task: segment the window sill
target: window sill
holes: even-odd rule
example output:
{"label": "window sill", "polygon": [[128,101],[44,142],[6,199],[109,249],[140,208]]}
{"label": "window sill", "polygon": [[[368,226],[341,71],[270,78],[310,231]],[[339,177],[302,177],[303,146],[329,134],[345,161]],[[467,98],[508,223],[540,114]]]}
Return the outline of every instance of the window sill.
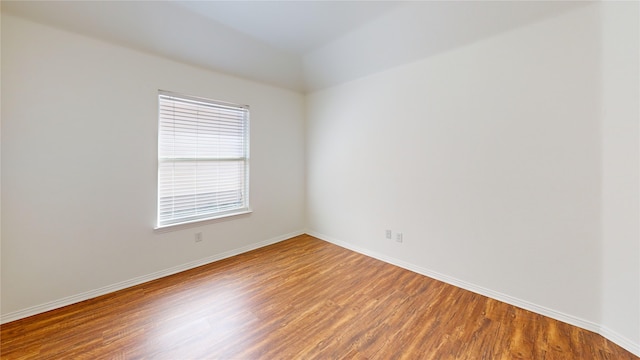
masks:
{"label": "window sill", "polygon": [[154,227],[154,232],[164,232],[182,229],[185,228],[203,225],[206,223],[216,221],[229,220],[229,218],[238,216],[245,215],[252,213],[252,209],[240,209],[240,210],[227,213],[218,214],[207,218],[199,219],[176,223],[159,226]]}

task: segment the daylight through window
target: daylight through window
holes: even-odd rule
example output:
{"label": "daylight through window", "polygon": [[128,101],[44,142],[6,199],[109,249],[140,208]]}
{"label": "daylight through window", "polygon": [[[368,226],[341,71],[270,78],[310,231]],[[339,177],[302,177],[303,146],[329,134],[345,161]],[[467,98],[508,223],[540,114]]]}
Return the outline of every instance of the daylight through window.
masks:
{"label": "daylight through window", "polygon": [[159,91],[158,195],[158,210],[157,227],[163,227],[178,224],[249,212],[248,194],[249,184],[249,111],[248,106],[230,104],[167,92]]}

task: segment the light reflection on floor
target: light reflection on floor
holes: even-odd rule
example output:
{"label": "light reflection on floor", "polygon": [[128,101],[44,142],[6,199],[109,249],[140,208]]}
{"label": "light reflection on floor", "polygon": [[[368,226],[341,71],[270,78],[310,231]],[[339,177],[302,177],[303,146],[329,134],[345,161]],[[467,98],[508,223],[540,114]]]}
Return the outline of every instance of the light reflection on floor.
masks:
{"label": "light reflection on floor", "polygon": [[207,342],[216,347],[210,349],[211,353],[218,353],[225,348],[219,345],[242,339],[247,328],[254,325],[258,320],[254,314],[254,307],[259,305],[256,300],[251,298],[251,292],[246,290],[247,286],[256,285],[244,282],[240,279],[223,279],[211,281],[201,282],[195,287],[192,283],[188,288],[180,289],[180,285],[175,286],[170,295],[164,295],[150,305],[157,309],[157,313],[146,335],[146,349],[152,349],[159,358],[189,358],[197,354],[190,354],[190,349],[197,348],[201,351],[207,348]]}

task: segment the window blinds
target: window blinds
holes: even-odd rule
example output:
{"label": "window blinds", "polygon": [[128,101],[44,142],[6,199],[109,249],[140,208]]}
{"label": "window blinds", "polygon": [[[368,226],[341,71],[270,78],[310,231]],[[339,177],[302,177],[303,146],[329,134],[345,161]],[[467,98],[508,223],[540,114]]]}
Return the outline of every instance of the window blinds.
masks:
{"label": "window blinds", "polygon": [[248,107],[223,103],[161,91],[159,95],[159,136],[158,159],[158,227],[213,218],[248,211],[248,174],[249,114]]}

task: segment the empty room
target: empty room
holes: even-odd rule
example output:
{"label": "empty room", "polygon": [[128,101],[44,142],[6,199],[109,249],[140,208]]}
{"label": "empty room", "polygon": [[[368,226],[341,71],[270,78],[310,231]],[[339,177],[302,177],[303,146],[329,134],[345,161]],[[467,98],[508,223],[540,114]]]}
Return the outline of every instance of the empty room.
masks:
{"label": "empty room", "polygon": [[1,85],[0,358],[15,359],[640,359],[640,1],[1,1]]}

